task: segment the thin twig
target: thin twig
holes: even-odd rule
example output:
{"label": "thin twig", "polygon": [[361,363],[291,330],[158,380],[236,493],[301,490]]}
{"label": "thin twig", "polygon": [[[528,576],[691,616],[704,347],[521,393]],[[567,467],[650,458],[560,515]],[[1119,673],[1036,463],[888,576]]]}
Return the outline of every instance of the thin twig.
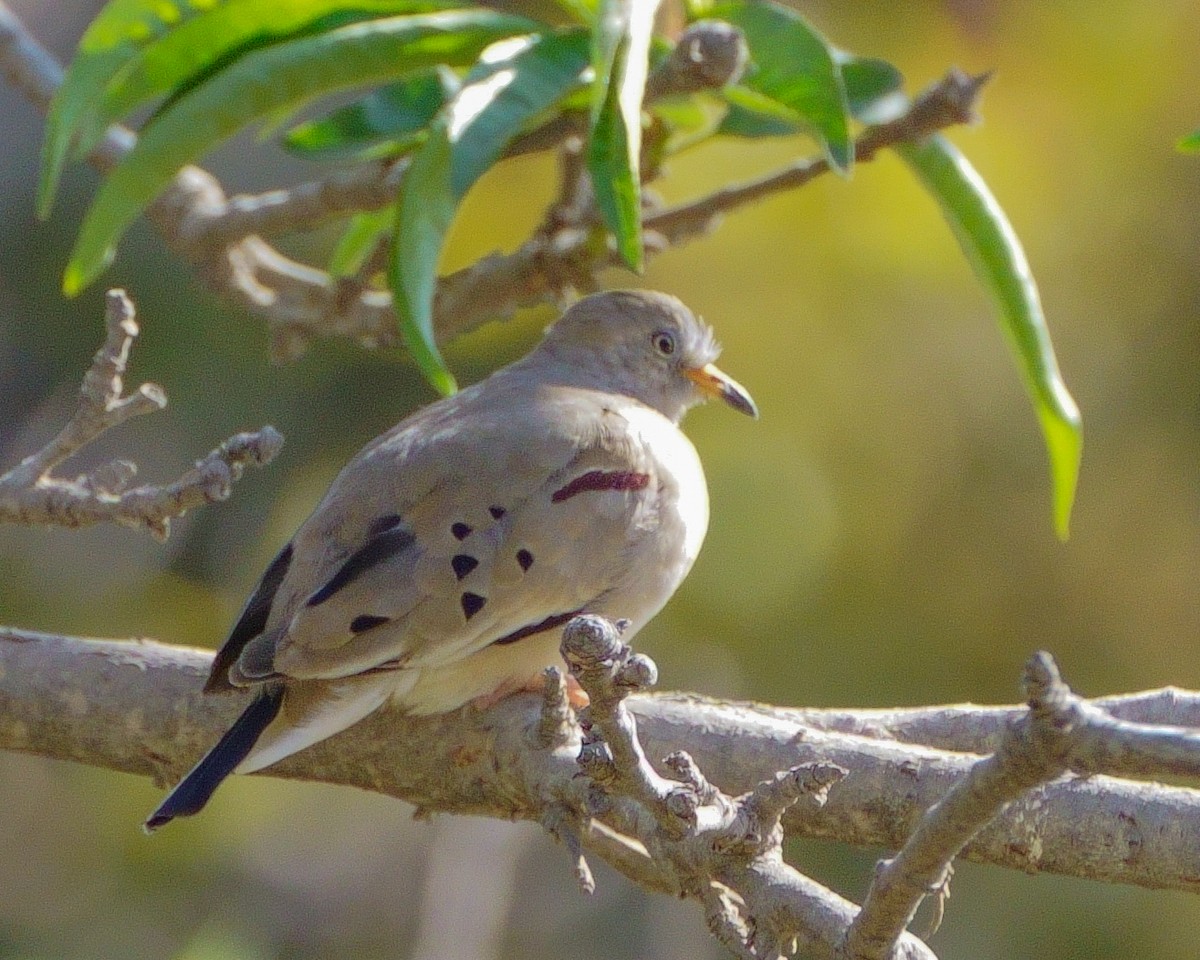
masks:
{"label": "thin twig", "polygon": [[[712,933],[738,957],[781,958],[801,946],[806,955],[831,959],[854,912],[852,904],[783,863],[783,812],[799,803],[822,806],[829,791],[848,771],[831,763],[800,765],[761,781],[741,797],[726,796],[712,786],[689,757],[676,755],[669,766],[684,778],[675,782],[660,775],[647,761],[627,699],[632,692],[652,686],[657,675],[653,663],[621,642],[617,627],[602,618],[582,615],[571,622],[563,633],[563,657],[591,703],[580,716],[584,737],[578,760],[582,784],[575,780],[573,793],[585,802],[584,812],[644,845],[657,868],[675,877],[679,892],[700,902]],[[917,938],[906,935],[889,952],[888,957],[932,960],[933,955]]]}
{"label": "thin twig", "polygon": [[1200,733],[1176,727],[1150,727],[1116,720],[1070,691],[1049,654],[1037,653],[1026,666],[1025,680],[1028,714],[1010,726],[996,753],[979,761],[943,800],[930,809],[895,858],[880,863],[862,909],[848,930],[840,956],[846,960],[878,960],[888,955],[926,896],[944,888],[952,862],[966,843],[1010,802],[1067,772],[1165,776],[1169,775],[1200,776]]}
{"label": "thin twig", "polygon": [[168,402],[163,389],[155,384],[142,384],[133,394],[123,395],[123,377],[138,329],[133,304],[123,291],[112,290],[106,300],[106,339],[81,384],[79,407],[59,433],[40,450],[0,476],[0,521],[79,527],[107,521],[147,530],[161,540],[168,536],[170,519],[184,514],[189,509],[229,498],[232,483],[239,479],[246,464],[264,465],[274,458],[282,446],[282,437],[270,426],[254,433],[240,433],[209,453],[177,481],[164,485],[127,488],[137,473],[136,465],[124,459],[110,462],[72,479],[55,478],[51,472],[100,436],[131,418],[163,409]]}

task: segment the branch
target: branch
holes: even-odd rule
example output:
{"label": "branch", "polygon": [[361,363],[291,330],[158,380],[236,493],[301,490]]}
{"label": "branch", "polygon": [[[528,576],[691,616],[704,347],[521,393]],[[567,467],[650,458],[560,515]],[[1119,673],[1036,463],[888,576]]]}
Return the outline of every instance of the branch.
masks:
{"label": "branch", "polygon": [[[242,698],[203,696],[200,692],[212,654],[150,642],[100,641],[0,629],[0,747],[152,777],[164,787],[181,775],[228,728],[244,705]],[[646,756],[655,759],[684,749],[717,788],[735,797],[782,770],[808,763],[829,763],[851,771],[821,807],[791,808],[782,821],[790,834],[899,850],[928,810],[968,775],[978,756],[820,729],[812,723],[818,712],[707,700],[687,695],[636,695],[627,700]],[[386,709],[338,736],[271,767],[271,776],[346,784],[404,799],[426,809],[540,821],[546,812],[536,784],[575,776],[575,753],[530,748],[539,744],[575,742],[576,732],[544,721],[538,697],[510,697],[486,712],[466,710],[438,717],[405,717]],[[1033,873],[1046,872],[1151,888],[1198,891],[1193,851],[1200,849],[1200,791],[1096,775],[1086,779],[1059,778],[1012,804],[976,836],[961,853],[966,859]],[[1127,702],[1164,702],[1169,698],[1147,693]],[[959,707],[954,714],[965,725],[971,708]],[[584,845],[594,841],[589,829],[580,829]],[[844,720],[851,713],[831,710],[829,715]],[[979,709],[981,717],[991,718],[996,708]]]}
{"label": "branch", "polygon": [[941,801],[931,808],[895,858],[880,863],[862,909],[847,931],[839,956],[847,960],[881,960],[889,956],[926,895],[945,886],[952,862],[970,838],[1013,800],[1069,771],[1090,776],[1099,772],[1153,776],[1200,776],[1200,733],[1176,727],[1154,727],[1119,721],[1073,694],[1062,680],[1051,656],[1038,652],[1026,667],[1027,714],[1008,727],[996,752],[978,763]]}
{"label": "branch", "polygon": [[97,353],[80,389],[80,401],[76,412],[53,440],[0,477],[0,521],[79,527],[104,521],[147,530],[161,541],[169,535],[169,520],[204,504],[225,500],[247,464],[265,465],[275,457],[282,445],[282,438],[272,427],[233,436],[196,463],[192,470],[170,484],[126,489],[137,473],[137,465],[127,460],[111,461],[73,479],[56,478],[51,474],[60,465],[108,431],[137,416],[161,410],[168,404],[164,390],[154,383],[142,384],[134,393],[122,396],[123,380],[132,345],[139,332],[132,303],[122,290],[109,291],[106,302],[106,343]]}

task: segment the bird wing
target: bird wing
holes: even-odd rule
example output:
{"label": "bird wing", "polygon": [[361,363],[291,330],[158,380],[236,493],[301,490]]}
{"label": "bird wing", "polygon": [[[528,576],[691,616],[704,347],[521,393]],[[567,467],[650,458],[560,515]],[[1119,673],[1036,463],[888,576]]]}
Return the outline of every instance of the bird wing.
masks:
{"label": "bird wing", "polygon": [[658,525],[658,485],[653,457],[611,396],[567,387],[539,387],[522,397],[499,398],[484,390],[433,405],[366,448],[346,467],[312,516],[264,577],[221,656],[235,685],[278,678],[333,679],[375,670],[435,666],[460,660],[492,644],[512,642],[567,619],[607,593],[627,570],[629,552]]}

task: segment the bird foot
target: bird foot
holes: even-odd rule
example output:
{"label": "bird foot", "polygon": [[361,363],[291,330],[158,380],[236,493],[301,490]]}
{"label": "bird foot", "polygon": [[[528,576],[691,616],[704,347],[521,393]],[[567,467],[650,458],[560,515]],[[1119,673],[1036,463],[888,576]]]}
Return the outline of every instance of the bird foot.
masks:
{"label": "bird foot", "polygon": [[[490,708],[509,696],[524,692],[543,693],[547,681],[544,674],[539,673],[523,681],[510,681],[492,692],[476,698],[470,702],[472,706],[482,711]],[[567,674],[566,679],[566,687],[567,699],[572,708],[579,710],[589,705],[590,699],[573,675]]]}

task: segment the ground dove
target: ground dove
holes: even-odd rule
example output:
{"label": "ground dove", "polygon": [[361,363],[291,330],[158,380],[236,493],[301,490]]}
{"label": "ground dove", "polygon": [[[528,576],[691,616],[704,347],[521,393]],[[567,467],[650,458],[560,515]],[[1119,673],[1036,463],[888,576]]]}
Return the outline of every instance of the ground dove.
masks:
{"label": "ground dove", "polygon": [[148,830],[200,810],[226,775],[256,771],[352,725],[386,702],[413,713],[435,713],[525,687],[549,665],[559,664],[562,626],[584,611],[628,621],[628,637],[658,612],[683,580],[698,554],[708,523],[707,487],[696,451],[676,425],[688,408],[714,395],[753,417],[757,412],[747,391],[712,365],[720,351],[709,329],[674,297],[625,290],[589,296],[572,305],[529,355],[468,389],[423,408],[369,444],[342,470],[314,512],[269,566],[212,666],[206,692],[252,687],[258,694],[234,725],[146,821]]}

